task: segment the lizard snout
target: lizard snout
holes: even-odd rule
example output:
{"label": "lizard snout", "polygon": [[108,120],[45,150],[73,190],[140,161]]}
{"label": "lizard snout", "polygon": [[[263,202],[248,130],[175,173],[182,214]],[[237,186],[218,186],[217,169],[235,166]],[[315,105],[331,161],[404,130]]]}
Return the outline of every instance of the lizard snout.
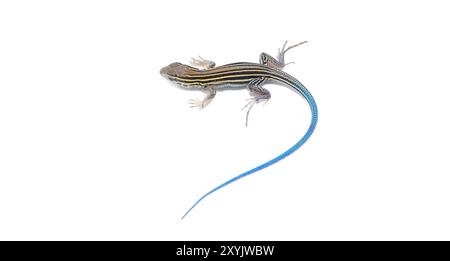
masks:
{"label": "lizard snout", "polygon": [[177,68],[183,64],[175,62],[167,66],[162,68],[160,71],[160,73],[162,76],[167,78],[169,76],[176,76],[177,72]]}

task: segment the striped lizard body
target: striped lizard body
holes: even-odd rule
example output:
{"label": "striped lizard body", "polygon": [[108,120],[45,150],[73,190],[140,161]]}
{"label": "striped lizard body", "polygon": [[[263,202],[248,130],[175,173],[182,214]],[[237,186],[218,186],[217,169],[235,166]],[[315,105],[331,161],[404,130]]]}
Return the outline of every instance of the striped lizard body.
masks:
{"label": "striped lizard body", "polygon": [[246,176],[250,175],[271,165],[281,160],[292,153],[303,145],[309,138],[312,134],[316,126],[318,118],[318,110],[314,99],[310,92],[295,78],[280,70],[285,66],[284,57],[285,53],[292,48],[304,43],[304,42],[286,48],[286,41],[276,59],[265,53],[260,54],[260,64],[242,62],[238,63],[234,63],[216,67],[214,62],[202,59],[194,59],[190,62],[196,67],[186,65],[179,63],[173,63],[161,69],[160,72],[162,76],[185,88],[205,90],[209,93],[204,100],[191,100],[191,107],[205,108],[216,95],[216,90],[223,88],[238,88],[247,87],[252,97],[250,101],[244,108],[248,108],[247,112],[246,123],[247,125],[249,113],[253,105],[265,100],[269,100],[271,96],[269,91],[261,86],[269,81],[282,84],[291,88],[306,99],[310,107],[312,115],[310,125],[306,132],[300,140],[285,152],[270,160],[227,181],[214,188],[199,198],[183,216],[183,218],[206,197],[218,190]]}

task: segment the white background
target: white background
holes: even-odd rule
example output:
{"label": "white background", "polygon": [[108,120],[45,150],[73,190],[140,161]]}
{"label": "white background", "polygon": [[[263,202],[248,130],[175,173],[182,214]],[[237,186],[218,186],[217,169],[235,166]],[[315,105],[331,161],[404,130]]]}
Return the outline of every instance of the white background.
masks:
{"label": "white background", "polygon": [[[0,240],[450,240],[449,93],[450,40],[448,30],[450,19],[444,1],[174,1],[2,1],[0,5]],[[315,96],[319,110],[319,125],[306,145],[281,162],[225,188],[207,198],[184,221],[179,218],[201,195],[222,182],[272,158],[287,149],[303,135],[311,120],[306,101],[284,86],[267,85],[273,96],[266,106],[258,105],[250,116],[249,128],[245,128],[245,113],[240,110],[249,96],[246,90],[220,92],[212,103],[202,111],[189,108],[187,100],[204,94],[177,88],[159,75],[160,68],[174,61],[186,63],[190,57],[200,55],[221,64],[240,61],[256,62],[262,50],[274,55],[285,39],[294,43],[306,40],[310,42],[287,53],[287,62],[296,61],[285,70],[299,79]]]}

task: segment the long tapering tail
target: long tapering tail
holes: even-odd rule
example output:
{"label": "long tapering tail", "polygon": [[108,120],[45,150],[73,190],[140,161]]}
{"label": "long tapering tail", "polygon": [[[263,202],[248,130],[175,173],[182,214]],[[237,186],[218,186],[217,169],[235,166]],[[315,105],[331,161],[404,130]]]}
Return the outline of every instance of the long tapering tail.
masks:
{"label": "long tapering tail", "polygon": [[292,77],[284,73],[282,75],[286,77],[278,78],[273,79],[288,85],[304,97],[307,101],[310,107],[312,116],[310,125],[308,129],[302,138],[295,144],[290,148],[283,153],[269,161],[266,162],[252,169],[234,177],[225,182],[211,190],[198,199],[186,213],[182,217],[183,220],[190,212],[193,209],[205,198],[216,191],[244,177],[252,174],[256,172],[272,165],[288,156],[298,149],[307,141],[314,131],[317,124],[318,118],[318,113],[317,106],[313,97],[309,91],[299,81]]}

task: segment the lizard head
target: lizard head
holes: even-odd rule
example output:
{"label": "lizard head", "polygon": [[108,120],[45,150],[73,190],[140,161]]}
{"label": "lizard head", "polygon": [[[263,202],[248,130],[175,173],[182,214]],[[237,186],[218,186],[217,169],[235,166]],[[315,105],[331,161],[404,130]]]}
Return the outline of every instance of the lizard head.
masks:
{"label": "lizard head", "polygon": [[195,68],[181,63],[176,62],[164,67],[160,70],[160,74],[165,78],[182,87],[187,88],[193,88],[191,87],[196,85],[187,81],[186,83],[186,79],[189,74],[194,72],[198,72],[198,69]]}
{"label": "lizard head", "polygon": [[176,62],[164,67],[160,70],[160,74],[164,77],[170,80],[176,80],[177,77],[182,77],[192,70],[193,69],[189,66],[185,65],[181,63]]}

